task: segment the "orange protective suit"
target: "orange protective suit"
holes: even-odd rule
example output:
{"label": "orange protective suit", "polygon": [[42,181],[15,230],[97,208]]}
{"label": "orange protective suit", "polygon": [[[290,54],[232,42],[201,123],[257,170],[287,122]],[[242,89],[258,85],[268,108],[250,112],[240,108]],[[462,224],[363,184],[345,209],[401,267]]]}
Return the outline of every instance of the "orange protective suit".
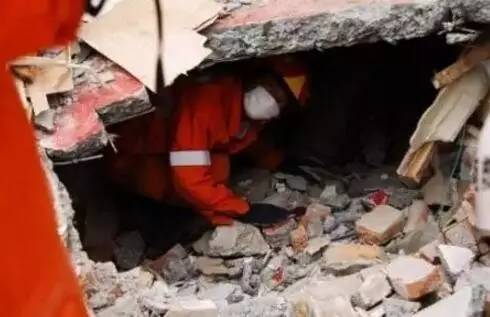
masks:
{"label": "orange protective suit", "polygon": [[2,253],[0,264],[0,316],[19,317],[43,316],[48,317],[81,317],[87,315],[78,284],[56,230],[53,208],[43,172],[41,168],[33,136],[33,132],[18,98],[6,65],[8,61],[20,55],[29,53],[46,47],[65,43],[73,38],[83,10],[83,3],[79,0],[15,0],[17,1],[2,1],[0,13],[0,92],[0,131],[3,151],[0,156],[0,211],[2,215],[0,223],[0,242]]}
{"label": "orange protective suit", "polygon": [[[203,83],[188,83],[173,90],[176,110],[170,122],[158,113],[122,124],[114,132],[120,136],[117,144],[118,154],[111,161],[109,168],[114,180],[125,187],[152,198],[169,202],[183,202],[193,208],[215,224],[230,224],[233,218],[244,214],[250,209],[248,203],[242,198],[233,193],[227,186],[230,170],[230,156],[241,152],[254,151],[250,154],[258,166],[271,169],[277,167],[282,159],[282,153],[256,140],[265,122],[252,121],[245,117],[243,107],[244,90],[242,81],[236,77],[222,76]],[[279,65],[278,69],[284,69],[285,79],[292,92],[302,101],[306,95],[304,91],[306,85],[304,68],[292,68],[287,65]]]}

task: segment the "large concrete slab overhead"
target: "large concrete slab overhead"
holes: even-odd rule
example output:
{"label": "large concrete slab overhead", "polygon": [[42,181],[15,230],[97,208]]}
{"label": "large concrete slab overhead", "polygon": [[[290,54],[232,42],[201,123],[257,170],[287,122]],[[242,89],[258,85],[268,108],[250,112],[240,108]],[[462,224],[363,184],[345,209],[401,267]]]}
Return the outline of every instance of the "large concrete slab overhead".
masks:
{"label": "large concrete slab overhead", "polygon": [[453,16],[460,18],[467,22],[490,23],[490,1],[486,0],[260,0],[249,6],[240,8],[216,23],[204,33],[209,38],[208,45],[215,52],[208,58],[207,63],[213,63],[260,56],[265,56],[311,50],[323,50],[328,48],[380,41],[395,42],[400,40],[422,37],[438,32],[443,29],[442,22],[450,22]]}

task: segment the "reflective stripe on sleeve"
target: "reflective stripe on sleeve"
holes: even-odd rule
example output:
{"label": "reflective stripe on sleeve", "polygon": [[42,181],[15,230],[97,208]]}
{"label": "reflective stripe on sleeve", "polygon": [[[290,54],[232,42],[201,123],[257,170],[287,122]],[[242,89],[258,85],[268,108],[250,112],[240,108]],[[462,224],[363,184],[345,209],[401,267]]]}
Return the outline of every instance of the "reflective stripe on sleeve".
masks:
{"label": "reflective stripe on sleeve", "polygon": [[210,152],[205,150],[204,151],[196,150],[194,151],[174,151],[170,152],[170,165],[175,167],[180,166],[211,166]]}

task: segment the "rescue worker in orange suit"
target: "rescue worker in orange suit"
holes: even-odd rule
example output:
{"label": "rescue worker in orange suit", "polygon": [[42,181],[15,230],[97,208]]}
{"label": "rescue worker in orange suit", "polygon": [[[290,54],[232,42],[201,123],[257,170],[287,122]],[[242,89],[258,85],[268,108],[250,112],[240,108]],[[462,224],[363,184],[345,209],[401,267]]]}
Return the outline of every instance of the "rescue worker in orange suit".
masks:
{"label": "rescue worker in orange suit", "polygon": [[0,239],[2,254],[0,265],[0,316],[19,317],[45,316],[50,317],[82,317],[87,315],[78,284],[61,241],[57,233],[52,202],[41,166],[34,139],[32,129],[17,95],[7,65],[12,59],[50,46],[66,44],[74,38],[83,9],[83,2],[79,0],[25,0],[21,1],[2,1],[0,13],[0,42],[2,46],[0,53],[0,133],[2,137],[3,152],[0,156],[0,210],[2,214],[0,224]]}
{"label": "rescue worker in orange suit", "polygon": [[[260,204],[250,204],[243,198],[237,195],[227,186],[230,170],[230,156],[245,152],[251,148],[256,149],[254,155],[260,166],[272,169],[277,168],[281,161],[280,152],[263,147],[257,140],[264,124],[280,115],[281,111],[293,98],[303,103],[306,99],[307,85],[305,68],[295,63],[278,63],[274,65],[275,71],[249,80],[242,80],[233,76],[218,76],[205,82],[194,82],[175,89],[174,98],[176,109],[170,123],[171,129],[170,135],[166,137],[168,143],[161,145],[159,150],[152,149],[148,152],[166,155],[165,159],[143,155],[131,161],[124,153],[131,145],[121,144],[120,155],[116,158],[112,167],[122,182],[136,184],[140,193],[158,200],[175,201],[175,196],[189,205],[215,225],[231,224],[234,219],[259,225],[265,225],[280,221],[289,216],[286,210],[270,205]],[[141,134],[137,123],[128,122],[127,128],[115,132],[121,135],[121,142],[126,144],[128,135]],[[164,141],[154,131],[162,131],[162,128],[153,128],[156,121],[154,116],[150,123],[141,123],[145,128],[153,131],[148,139]],[[136,143],[142,144],[141,138]]]}

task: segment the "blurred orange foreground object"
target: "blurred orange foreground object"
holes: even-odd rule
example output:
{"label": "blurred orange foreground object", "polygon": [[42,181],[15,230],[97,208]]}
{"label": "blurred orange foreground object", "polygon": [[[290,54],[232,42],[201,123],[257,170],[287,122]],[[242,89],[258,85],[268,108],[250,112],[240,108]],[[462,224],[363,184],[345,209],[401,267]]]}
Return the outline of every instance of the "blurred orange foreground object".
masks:
{"label": "blurred orange foreground object", "polygon": [[0,134],[2,138],[2,152],[0,156],[0,249],[2,253],[0,261],[0,316],[17,317],[72,317],[87,316],[81,293],[64,248],[57,234],[53,208],[34,141],[33,132],[15,91],[11,77],[7,71],[7,61],[49,46],[64,44],[73,39],[80,20],[84,4],[81,0],[16,0],[2,2],[0,13],[0,92]]}

